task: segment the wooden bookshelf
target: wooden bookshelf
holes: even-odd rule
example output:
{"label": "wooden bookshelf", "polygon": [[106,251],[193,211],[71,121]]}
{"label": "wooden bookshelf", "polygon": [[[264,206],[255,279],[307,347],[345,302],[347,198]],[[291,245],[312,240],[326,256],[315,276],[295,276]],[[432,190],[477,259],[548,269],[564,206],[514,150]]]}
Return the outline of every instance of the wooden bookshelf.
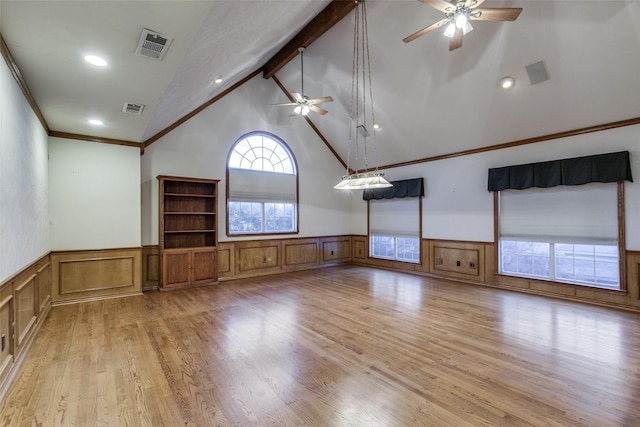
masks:
{"label": "wooden bookshelf", "polygon": [[165,176],[158,176],[160,192],[159,197],[159,237],[161,272],[161,289],[172,289],[188,286],[208,284],[217,282],[217,262],[216,258],[217,242],[217,193],[219,180]]}

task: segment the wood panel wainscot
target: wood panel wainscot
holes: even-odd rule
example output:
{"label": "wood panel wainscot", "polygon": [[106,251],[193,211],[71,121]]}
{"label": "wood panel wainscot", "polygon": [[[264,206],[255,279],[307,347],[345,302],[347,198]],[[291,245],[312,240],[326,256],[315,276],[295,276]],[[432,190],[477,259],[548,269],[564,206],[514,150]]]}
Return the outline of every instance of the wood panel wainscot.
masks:
{"label": "wood panel wainscot", "polygon": [[353,260],[358,262],[365,261],[368,256],[368,241],[367,236],[353,236]]}
{"label": "wood panel wainscot", "polygon": [[264,241],[257,241],[235,242],[235,277],[245,277],[263,274],[273,274],[281,271],[281,249],[282,245],[280,240],[266,240]]}
{"label": "wood panel wainscot", "polygon": [[312,239],[299,239],[283,240],[282,244],[283,248],[283,269],[288,271],[291,270],[297,270],[312,267],[317,267],[319,263],[319,239],[310,238]]}
{"label": "wood panel wainscot", "polygon": [[219,242],[217,251],[218,277],[219,279],[232,278],[234,273],[233,267],[234,265],[234,244],[231,242]]}
{"label": "wood panel wainscot", "polygon": [[351,261],[352,236],[324,236],[320,237],[293,238],[222,242],[218,244],[218,270],[219,279],[224,280],[274,274],[282,272],[302,270],[322,267]]}
{"label": "wood panel wainscot", "polygon": [[351,248],[352,236],[342,236],[344,237],[330,238],[321,238],[322,257],[321,262],[323,264],[343,262],[348,262],[352,260]]}
{"label": "wood panel wainscot", "polygon": [[47,254],[0,284],[0,397],[3,395],[16,373],[39,329],[50,310],[51,304],[50,258]]}
{"label": "wood panel wainscot", "polygon": [[626,251],[626,276],[627,290],[612,290],[541,280],[522,278],[499,274],[495,258],[495,250],[493,245],[487,245],[486,256],[486,280],[484,284],[495,287],[560,298],[637,311],[640,310],[640,251]]}
{"label": "wood panel wainscot", "polygon": [[13,326],[13,287],[9,285],[3,287],[0,291],[0,379],[0,384],[2,384],[4,390],[4,385],[9,374],[14,361],[15,349],[12,337]]}
{"label": "wood panel wainscot", "polygon": [[51,256],[52,272],[52,300],[54,304],[107,298],[112,297],[139,294],[142,290],[142,248],[121,248],[113,249],[59,252],[53,252]]}
{"label": "wood panel wainscot", "polygon": [[485,279],[485,245],[481,243],[475,243],[451,241],[430,241],[429,248],[429,252],[431,259],[429,270],[431,274],[483,282]]}
{"label": "wood panel wainscot", "polygon": [[142,290],[145,291],[158,289],[160,281],[160,255],[159,246],[154,245],[152,246],[143,246],[142,251]]}

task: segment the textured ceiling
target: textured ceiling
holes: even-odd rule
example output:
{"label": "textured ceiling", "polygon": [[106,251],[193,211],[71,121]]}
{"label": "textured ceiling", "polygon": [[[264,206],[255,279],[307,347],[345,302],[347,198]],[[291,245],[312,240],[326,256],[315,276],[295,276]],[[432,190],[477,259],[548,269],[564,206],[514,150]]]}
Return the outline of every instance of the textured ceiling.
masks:
{"label": "textured ceiling", "polygon": [[[430,33],[408,44],[402,42],[403,38],[441,18],[439,12],[417,1],[395,1],[369,2],[368,13],[376,122],[382,127],[376,134],[377,156],[381,165],[406,162],[623,120],[640,117],[640,1],[495,1],[487,0],[482,7],[523,7],[523,12],[515,22],[474,22],[474,30],[465,37],[463,47],[449,53],[447,39],[439,32]],[[305,54],[305,74],[309,76],[308,96],[331,95],[338,101],[328,105],[330,115],[313,117],[314,122],[344,160],[347,156],[348,104],[351,78],[350,39],[344,35],[353,29],[351,20],[345,19],[312,45]],[[544,60],[550,80],[534,85],[529,84],[525,66]],[[297,87],[294,60],[278,76],[286,87]],[[498,79],[508,75],[516,78],[516,85],[508,91],[498,88]]]}
{"label": "textured ceiling", "polygon": [[[636,0],[487,0],[482,7],[523,7],[523,12],[515,22],[476,22],[461,48],[449,53],[447,40],[436,30],[406,45],[401,39],[442,18],[442,13],[415,0],[367,0],[375,115],[382,128],[376,134],[376,155],[381,165],[405,162],[591,126],[640,117],[640,2]],[[326,1],[40,1],[0,0],[0,30],[52,130],[139,142],[145,141],[260,67],[330,2]],[[326,116],[310,115],[312,121],[344,160],[348,157],[348,124],[351,80],[353,13],[309,46],[305,53],[305,94],[312,97],[331,95],[335,101],[324,106],[330,111]],[[142,28],[148,28],[175,38],[164,60],[159,62],[133,55]],[[290,92],[300,91],[300,64],[297,58],[275,74]],[[81,55],[95,48],[110,59],[109,70],[96,70],[83,63]],[[550,80],[530,86],[525,66],[544,60]],[[126,116],[120,111],[125,100],[147,105],[142,116]],[[498,88],[498,80],[507,74],[516,78],[516,86],[507,92]],[[109,124],[101,129],[89,127],[85,119],[97,113]],[[285,101],[282,92],[274,85],[272,103]],[[225,81],[219,86],[211,81],[221,74]],[[290,112],[282,108],[283,121]]]}
{"label": "textured ceiling", "polygon": [[[329,0],[263,1],[174,1],[168,0],[148,1],[55,1],[23,1],[1,0],[0,5],[0,31],[11,52],[50,128],[56,131],[141,142],[168,126],[260,67],[309,21],[328,4]],[[163,61],[133,55],[141,33],[146,27],[174,39]],[[85,63],[81,58],[89,52],[104,56],[109,62],[107,69],[98,69]],[[142,116],[125,115],[121,110],[125,101],[145,104]],[[103,128],[90,127],[85,121],[92,116],[99,116],[107,125]],[[216,86],[212,81],[218,76],[223,76],[224,82]]]}

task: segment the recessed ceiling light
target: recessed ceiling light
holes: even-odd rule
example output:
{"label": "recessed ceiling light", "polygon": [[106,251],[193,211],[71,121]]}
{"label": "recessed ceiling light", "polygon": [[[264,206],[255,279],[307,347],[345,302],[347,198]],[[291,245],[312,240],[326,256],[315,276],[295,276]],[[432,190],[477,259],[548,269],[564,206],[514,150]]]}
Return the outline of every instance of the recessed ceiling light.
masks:
{"label": "recessed ceiling light", "polygon": [[102,58],[94,55],[87,55],[83,57],[85,61],[93,65],[103,67],[107,65],[107,61]]}
{"label": "recessed ceiling light", "polygon": [[214,83],[219,84],[223,81],[222,77],[221,76],[217,77],[214,81]]}
{"label": "recessed ceiling light", "polygon": [[374,123],[373,126],[373,127],[375,130],[379,130],[380,129],[380,125],[378,123]]}
{"label": "recessed ceiling light", "polygon": [[94,119],[90,119],[89,118],[88,123],[95,126],[102,126],[105,124],[100,120]]}
{"label": "recessed ceiling light", "polygon": [[504,89],[508,89],[514,86],[515,84],[515,80],[513,77],[507,76],[501,79],[499,83],[500,87]]}

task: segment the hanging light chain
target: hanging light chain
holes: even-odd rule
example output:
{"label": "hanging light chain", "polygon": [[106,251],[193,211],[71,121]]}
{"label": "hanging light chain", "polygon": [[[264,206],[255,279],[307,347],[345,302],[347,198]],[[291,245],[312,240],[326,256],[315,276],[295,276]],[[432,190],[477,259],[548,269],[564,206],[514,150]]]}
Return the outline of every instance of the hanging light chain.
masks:
{"label": "hanging light chain", "polygon": [[365,49],[366,47],[365,55],[367,66],[368,73],[367,74],[368,78],[369,90],[369,98],[371,110],[372,127],[373,143],[373,148],[375,171],[378,171],[378,167],[377,144],[375,126],[376,123],[374,109],[374,102],[372,86],[372,82],[369,45],[368,40],[369,40],[368,29],[368,23],[366,11],[366,2],[363,2],[362,6],[364,10],[363,18],[364,26],[364,37],[366,41]]}
{"label": "hanging light chain", "polygon": [[[383,178],[384,174],[378,172],[378,165],[375,129],[372,128],[374,149],[375,172],[369,172],[368,167],[367,140],[369,133],[367,129],[367,116],[371,113],[372,125],[375,125],[370,57],[368,41],[368,24],[366,14],[366,0],[355,0],[356,5],[353,44],[352,80],[348,154],[347,161],[347,173],[334,188],[348,190],[352,189],[379,188],[384,188],[393,186]],[[359,133],[362,133],[363,145],[364,169],[360,174],[359,170]],[[355,141],[355,168],[351,174],[350,164],[352,145],[352,141]],[[369,98],[370,113],[367,106],[367,94]],[[362,124],[358,125],[362,111]]]}

